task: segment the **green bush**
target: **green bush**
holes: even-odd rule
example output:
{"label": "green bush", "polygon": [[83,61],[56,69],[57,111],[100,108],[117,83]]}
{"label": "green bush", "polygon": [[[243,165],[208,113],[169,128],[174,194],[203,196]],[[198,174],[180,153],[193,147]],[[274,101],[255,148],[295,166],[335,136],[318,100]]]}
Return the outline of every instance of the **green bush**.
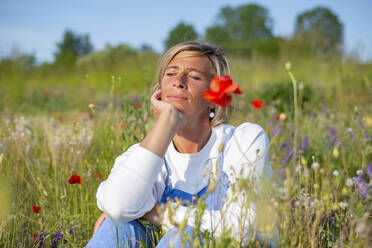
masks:
{"label": "green bush", "polygon": [[[275,83],[266,84],[258,93],[261,99],[263,99],[267,104],[271,104],[280,112],[293,112],[293,86],[291,82],[281,82]],[[321,97],[319,92],[315,88],[309,84],[300,82],[297,86],[298,92],[298,102],[301,108],[305,110],[319,102]]]}

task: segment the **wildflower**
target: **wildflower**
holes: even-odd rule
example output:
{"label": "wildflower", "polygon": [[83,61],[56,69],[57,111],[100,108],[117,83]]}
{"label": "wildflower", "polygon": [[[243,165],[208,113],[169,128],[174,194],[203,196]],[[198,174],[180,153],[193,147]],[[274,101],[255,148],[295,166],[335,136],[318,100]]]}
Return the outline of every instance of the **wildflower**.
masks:
{"label": "wildflower", "polygon": [[38,235],[37,233],[33,233],[32,236],[33,239],[35,239],[39,236]]}
{"label": "wildflower", "polygon": [[43,94],[44,98],[47,99],[50,97],[50,92],[49,91],[45,91]]}
{"label": "wildflower", "polygon": [[365,119],[365,123],[367,127],[372,127],[372,118],[370,117],[366,117]]}
{"label": "wildflower", "polygon": [[338,146],[335,146],[332,152],[333,156],[336,158],[340,157],[339,156],[339,151],[337,147]]}
{"label": "wildflower", "polygon": [[301,164],[305,166],[307,164],[307,160],[302,156],[301,157]]}
{"label": "wildflower", "polygon": [[123,123],[121,123],[119,127],[120,127],[121,130],[125,129],[125,124]]}
{"label": "wildflower", "polygon": [[79,183],[77,184],[82,184],[82,180],[80,176],[76,174],[75,174],[73,175],[72,175],[68,181],[69,184],[74,184]]}
{"label": "wildflower", "polygon": [[353,178],[353,181],[355,185],[356,189],[356,190],[359,196],[365,200],[368,198],[368,185],[364,179],[362,175],[360,175],[358,176]]}
{"label": "wildflower", "polygon": [[35,213],[39,213],[39,212],[41,208],[41,207],[37,205],[33,205],[33,212]]}
{"label": "wildflower", "polygon": [[95,173],[95,177],[101,180],[105,179],[104,178],[103,174],[97,173]]}
{"label": "wildflower", "polygon": [[346,186],[350,187],[354,185],[353,180],[351,178],[347,178],[346,183],[345,182]]}
{"label": "wildflower", "polygon": [[304,151],[308,148],[309,142],[309,138],[310,137],[306,136],[303,143],[299,148],[300,151]]}
{"label": "wildflower", "polygon": [[350,138],[353,139],[354,139],[354,135],[355,136],[353,131],[352,128],[347,128],[346,133],[349,134]]}
{"label": "wildflower", "polygon": [[323,104],[323,113],[326,117],[328,113],[328,109],[326,104]]}
{"label": "wildflower", "polygon": [[292,147],[287,154],[282,160],[281,163],[283,164],[287,164],[290,159],[292,156],[294,151]]}
{"label": "wildflower", "polygon": [[269,126],[275,122],[273,121],[277,120],[276,117],[276,116],[275,116],[269,120],[266,124],[265,126]]}
{"label": "wildflower", "polygon": [[320,166],[321,165],[317,162],[313,162],[311,166],[312,169],[317,170]]}
{"label": "wildflower", "polygon": [[232,98],[230,94],[231,93],[239,94],[243,94],[243,93],[239,88],[239,84],[233,82],[230,76],[226,75],[227,76],[218,77],[214,77],[211,82],[210,85],[210,90],[204,90],[204,98],[208,101],[217,105],[224,107],[228,106],[231,102]]}
{"label": "wildflower", "polygon": [[372,179],[372,164],[367,164],[366,167],[367,173],[371,181]]}
{"label": "wildflower", "polygon": [[90,104],[87,106],[91,109],[92,109],[96,106],[94,104]]}
{"label": "wildflower", "polygon": [[289,141],[285,141],[280,147],[280,149],[279,147],[280,151],[286,148],[290,145],[290,142]]}
{"label": "wildflower", "polygon": [[335,171],[334,169],[333,174],[336,178],[339,174],[340,173],[336,170]]}
{"label": "wildflower", "polygon": [[291,62],[286,62],[285,65],[286,70],[289,70],[287,71],[291,70]]}
{"label": "wildflower", "polygon": [[40,242],[38,248],[44,247],[43,246],[43,242],[45,238],[49,233],[44,233],[43,229],[41,232],[41,233],[38,238]]}
{"label": "wildflower", "polygon": [[332,128],[330,131],[330,135],[328,143],[328,146],[331,147],[335,145],[335,144],[339,145],[340,141],[339,142],[339,137],[337,135],[337,130],[336,128]]}
{"label": "wildflower", "polygon": [[140,100],[136,100],[134,103],[134,107],[137,109],[141,108],[141,104]]}
{"label": "wildflower", "polygon": [[263,104],[263,101],[259,99],[256,99],[251,101],[251,105],[256,109],[258,109],[262,108]]}
{"label": "wildflower", "polygon": [[274,171],[276,172],[274,172],[277,177],[282,180],[284,180],[286,177],[286,168],[281,168],[276,170]]}
{"label": "wildflower", "polygon": [[281,113],[279,116],[279,119],[282,121],[284,121],[287,117],[285,113]]}
{"label": "wildflower", "polygon": [[63,237],[63,234],[58,231],[54,234],[54,235],[52,243],[52,246],[57,244]]}
{"label": "wildflower", "polygon": [[281,129],[280,128],[280,122],[278,122],[274,127],[272,131],[272,135],[275,136],[279,133]]}
{"label": "wildflower", "polygon": [[363,174],[363,170],[357,170],[356,174],[359,176],[362,176]]}

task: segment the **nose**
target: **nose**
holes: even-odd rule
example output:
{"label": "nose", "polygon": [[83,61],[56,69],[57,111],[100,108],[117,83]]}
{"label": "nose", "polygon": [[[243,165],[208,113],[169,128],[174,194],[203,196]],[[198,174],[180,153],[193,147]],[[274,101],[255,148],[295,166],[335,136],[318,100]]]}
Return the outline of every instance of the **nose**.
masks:
{"label": "nose", "polygon": [[174,86],[178,88],[185,89],[187,88],[187,82],[186,84],[187,77],[186,73],[179,73],[175,79],[173,83],[173,87]]}

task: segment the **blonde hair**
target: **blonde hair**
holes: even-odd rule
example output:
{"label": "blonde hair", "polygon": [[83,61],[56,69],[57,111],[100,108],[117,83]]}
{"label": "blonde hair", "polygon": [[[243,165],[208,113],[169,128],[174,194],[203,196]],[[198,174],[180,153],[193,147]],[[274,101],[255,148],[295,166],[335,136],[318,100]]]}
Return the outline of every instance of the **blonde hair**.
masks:
{"label": "blonde hair", "polygon": [[[159,61],[157,73],[157,81],[153,88],[153,92],[161,88],[160,83],[163,77],[166,68],[173,58],[179,53],[185,51],[191,51],[196,52],[196,56],[204,56],[208,58],[212,65],[215,73],[211,75],[212,77],[217,76],[223,76],[229,74],[229,66],[223,50],[221,48],[214,45],[203,42],[193,41],[185,41],[180,43],[179,43],[167,50],[161,57]],[[231,108],[230,106],[223,108],[219,106],[215,106],[215,116],[210,120],[211,126],[216,126],[222,123],[227,122],[230,116],[231,112]]]}

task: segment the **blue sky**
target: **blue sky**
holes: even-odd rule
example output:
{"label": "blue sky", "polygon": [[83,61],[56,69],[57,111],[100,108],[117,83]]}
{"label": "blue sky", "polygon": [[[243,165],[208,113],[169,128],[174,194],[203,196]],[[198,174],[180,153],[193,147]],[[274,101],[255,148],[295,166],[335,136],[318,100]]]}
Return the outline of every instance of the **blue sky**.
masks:
{"label": "blue sky", "polygon": [[213,24],[216,16],[221,7],[228,5],[234,7],[242,4],[257,3],[267,8],[274,21],[273,31],[275,35],[289,36],[293,33],[296,16],[300,13],[320,5],[330,8],[339,18],[344,25],[344,34],[347,53],[359,49],[363,60],[372,60],[372,30],[371,26],[372,0],[259,0],[253,1],[231,0],[194,0],[180,1],[172,0],[147,1],[141,0],[133,1],[105,0],[66,0],[62,1],[40,0],[0,0],[0,58],[9,55],[15,46],[22,52],[34,53],[39,61],[53,61],[53,54],[56,50],[56,43],[61,40],[64,31],[68,28],[80,33],[88,33],[95,49],[101,49],[108,43],[114,45],[121,43],[126,43],[137,48],[144,43],[148,44],[158,51],[162,51],[164,42],[170,30],[181,21],[194,25],[197,31],[202,34],[205,28]]}

